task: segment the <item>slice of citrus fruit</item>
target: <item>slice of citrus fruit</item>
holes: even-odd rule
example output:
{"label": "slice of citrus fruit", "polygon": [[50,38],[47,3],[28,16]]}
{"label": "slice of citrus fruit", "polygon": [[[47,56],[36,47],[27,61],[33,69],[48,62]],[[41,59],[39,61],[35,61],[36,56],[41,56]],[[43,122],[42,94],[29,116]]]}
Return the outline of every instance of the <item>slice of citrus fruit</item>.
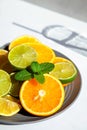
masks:
{"label": "slice of citrus fruit", "polygon": [[4,50],[5,49],[0,49],[0,69],[4,70],[9,73],[13,72],[14,71],[14,67],[9,63],[8,58],[8,51]]}
{"label": "slice of citrus fruit", "polygon": [[[64,62],[72,62],[68,59],[63,57],[58,57],[56,56],[53,61],[54,65],[55,63]],[[65,85],[63,82],[63,87],[65,87],[69,85],[69,83],[65,83]]]}
{"label": "slice of citrus fruit", "polygon": [[37,53],[33,48],[28,45],[24,44],[20,44],[22,45],[19,45],[15,47],[12,49],[11,50],[8,55],[8,58],[11,64],[15,67],[20,69],[24,69],[25,68],[31,64],[31,62],[36,61],[37,57]]}
{"label": "slice of citrus fruit", "polygon": [[37,60],[39,63],[46,62],[52,62],[55,56],[55,54],[53,50],[47,46],[43,44],[41,43],[43,42],[41,42],[36,38],[32,36],[25,35],[20,37],[19,37],[13,40],[9,45],[9,50],[10,50],[16,46],[20,45],[21,44],[26,44],[34,48],[38,54],[38,56]]}
{"label": "slice of citrus fruit", "polygon": [[18,102],[17,99],[14,98],[9,95],[5,96],[7,97],[1,97],[0,100],[0,115],[5,116],[12,116],[19,112],[22,107],[21,106]]}
{"label": "slice of citrus fruit", "polygon": [[10,92],[11,86],[11,80],[9,74],[3,70],[0,69],[0,97],[4,96],[4,95],[8,94],[9,90]]}
{"label": "slice of citrus fruit", "polygon": [[74,65],[70,62],[58,62],[60,63],[55,63],[55,67],[54,68],[50,73],[50,75],[51,75],[60,80],[61,82],[65,84],[66,83],[72,82],[75,78],[77,74],[77,70],[75,66],[76,65]]}
{"label": "slice of citrus fruit", "polygon": [[31,42],[32,44],[32,42],[36,44],[40,43],[40,41],[35,37],[28,35],[23,35],[19,37],[18,37],[12,41],[9,45],[9,50],[10,50],[14,47],[21,44],[29,42],[30,43]]}
{"label": "slice of citrus fruit", "polygon": [[4,57],[7,53],[8,55],[8,51],[3,49],[0,49],[0,56],[4,55]]}
{"label": "slice of citrus fruit", "polygon": [[35,42],[27,42],[29,43],[25,43],[27,44],[35,49],[38,54],[37,60],[39,63],[48,62],[53,62],[53,60],[55,56],[55,54],[53,50],[49,47],[44,44],[40,43],[36,44]]}
{"label": "slice of citrus fruit", "polygon": [[62,57],[58,57],[56,56],[53,61],[54,64],[60,62],[69,62],[71,61],[67,59]]}
{"label": "slice of citrus fruit", "polygon": [[7,100],[13,101],[19,104],[20,104],[20,100],[14,97],[9,94],[6,95],[2,98],[9,99]]}
{"label": "slice of citrus fruit", "polygon": [[0,69],[6,64],[8,55],[8,51],[4,50],[5,49],[0,49]]}
{"label": "slice of citrus fruit", "polygon": [[20,101],[24,109],[28,112],[34,115],[41,116],[48,116],[53,114],[58,111],[61,107],[64,101],[64,98],[65,94],[64,89],[60,81],[55,78],[52,76],[48,74],[43,75],[45,76],[45,82],[42,84],[41,84],[34,79],[28,80],[30,81],[25,81],[22,86],[20,90]]}

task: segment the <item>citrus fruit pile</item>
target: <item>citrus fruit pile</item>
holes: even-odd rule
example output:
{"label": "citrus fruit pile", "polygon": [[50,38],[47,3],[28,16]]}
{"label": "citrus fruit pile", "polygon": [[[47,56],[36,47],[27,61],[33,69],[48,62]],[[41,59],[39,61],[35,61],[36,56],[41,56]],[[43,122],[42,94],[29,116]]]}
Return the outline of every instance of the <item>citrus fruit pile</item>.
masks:
{"label": "citrus fruit pile", "polygon": [[62,106],[64,101],[65,95],[64,86],[69,87],[66,85],[70,83],[76,78],[77,74],[77,70],[74,64],[69,60],[68,59],[56,56],[55,52],[52,49],[45,45],[36,38],[31,36],[25,35],[24,35],[13,40],[8,46],[8,50],[0,49],[0,115],[3,116],[12,116],[18,113],[21,109],[22,108],[27,111],[27,112],[37,116],[48,116],[53,114],[57,112]]}

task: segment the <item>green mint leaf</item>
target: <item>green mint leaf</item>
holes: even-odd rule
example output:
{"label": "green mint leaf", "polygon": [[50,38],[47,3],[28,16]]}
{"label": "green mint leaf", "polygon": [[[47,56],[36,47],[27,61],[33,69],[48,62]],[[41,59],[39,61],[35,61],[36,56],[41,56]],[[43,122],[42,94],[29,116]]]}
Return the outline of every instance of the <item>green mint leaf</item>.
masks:
{"label": "green mint leaf", "polygon": [[40,83],[41,83],[41,84],[45,82],[45,79],[43,74],[34,74],[34,78]]}
{"label": "green mint leaf", "polygon": [[39,73],[41,70],[40,64],[37,62],[35,61],[31,63],[31,70],[35,73]]}
{"label": "green mint leaf", "polygon": [[25,69],[23,70],[22,70],[16,73],[15,75],[15,79],[21,81],[23,81],[28,80],[32,78],[32,74],[30,73]]}
{"label": "green mint leaf", "polygon": [[53,70],[54,66],[54,64],[53,63],[45,62],[46,63],[42,63],[40,64],[41,70],[41,71],[44,75],[44,73],[48,73]]}
{"label": "green mint leaf", "polygon": [[33,62],[32,62],[30,66],[25,69],[18,72],[16,72],[15,77],[15,79],[21,81],[30,80],[31,78],[35,78],[38,82],[43,83],[45,82],[45,78],[43,74],[45,73],[49,73],[54,67],[54,64],[47,62],[39,64],[39,63],[35,61]]}

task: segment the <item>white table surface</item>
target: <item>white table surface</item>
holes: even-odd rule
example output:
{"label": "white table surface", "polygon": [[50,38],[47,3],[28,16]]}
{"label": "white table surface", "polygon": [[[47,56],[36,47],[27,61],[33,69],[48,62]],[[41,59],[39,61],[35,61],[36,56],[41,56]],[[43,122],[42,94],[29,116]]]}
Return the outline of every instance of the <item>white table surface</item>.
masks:
{"label": "white table surface", "polygon": [[27,130],[52,130],[56,129],[57,130],[87,130],[87,84],[87,58],[60,45],[50,40],[49,40],[42,35],[35,32],[18,27],[12,24],[14,22],[16,22],[27,26],[40,32],[41,32],[43,28],[49,25],[51,25],[58,24],[63,25],[72,30],[86,37],[87,37],[87,23],[82,22],[72,18],[50,11],[34,5],[21,1],[17,0],[11,1],[13,0],[7,0],[9,1],[3,0],[1,0],[0,3],[0,46],[5,45],[3,44],[7,43],[15,38],[24,34],[27,34],[35,36],[45,44],[62,53],[70,58],[70,59],[74,61],[74,62],[77,66],[81,74],[82,78],[82,83],[81,90],[78,97],[70,107],[69,107],[57,116],[54,117],[47,120],[45,120],[35,123],[19,125],[6,125],[0,124],[0,129],[3,130],[20,130],[18,129],[22,130],[26,129]]}

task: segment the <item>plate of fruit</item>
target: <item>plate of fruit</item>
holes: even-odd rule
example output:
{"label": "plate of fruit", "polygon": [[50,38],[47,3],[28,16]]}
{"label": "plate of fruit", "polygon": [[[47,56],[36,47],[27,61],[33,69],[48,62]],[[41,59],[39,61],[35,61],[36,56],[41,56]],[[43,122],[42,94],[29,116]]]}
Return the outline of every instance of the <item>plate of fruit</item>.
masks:
{"label": "plate of fruit", "polygon": [[49,47],[40,41],[35,37],[26,35],[18,37],[11,42],[0,48],[0,123],[3,124],[22,124],[41,121],[44,119],[48,119],[53,117],[61,113],[62,112],[72,104],[78,96],[79,93],[81,88],[81,76],[79,70],[75,64],[67,57],[61,53],[58,52]]}

